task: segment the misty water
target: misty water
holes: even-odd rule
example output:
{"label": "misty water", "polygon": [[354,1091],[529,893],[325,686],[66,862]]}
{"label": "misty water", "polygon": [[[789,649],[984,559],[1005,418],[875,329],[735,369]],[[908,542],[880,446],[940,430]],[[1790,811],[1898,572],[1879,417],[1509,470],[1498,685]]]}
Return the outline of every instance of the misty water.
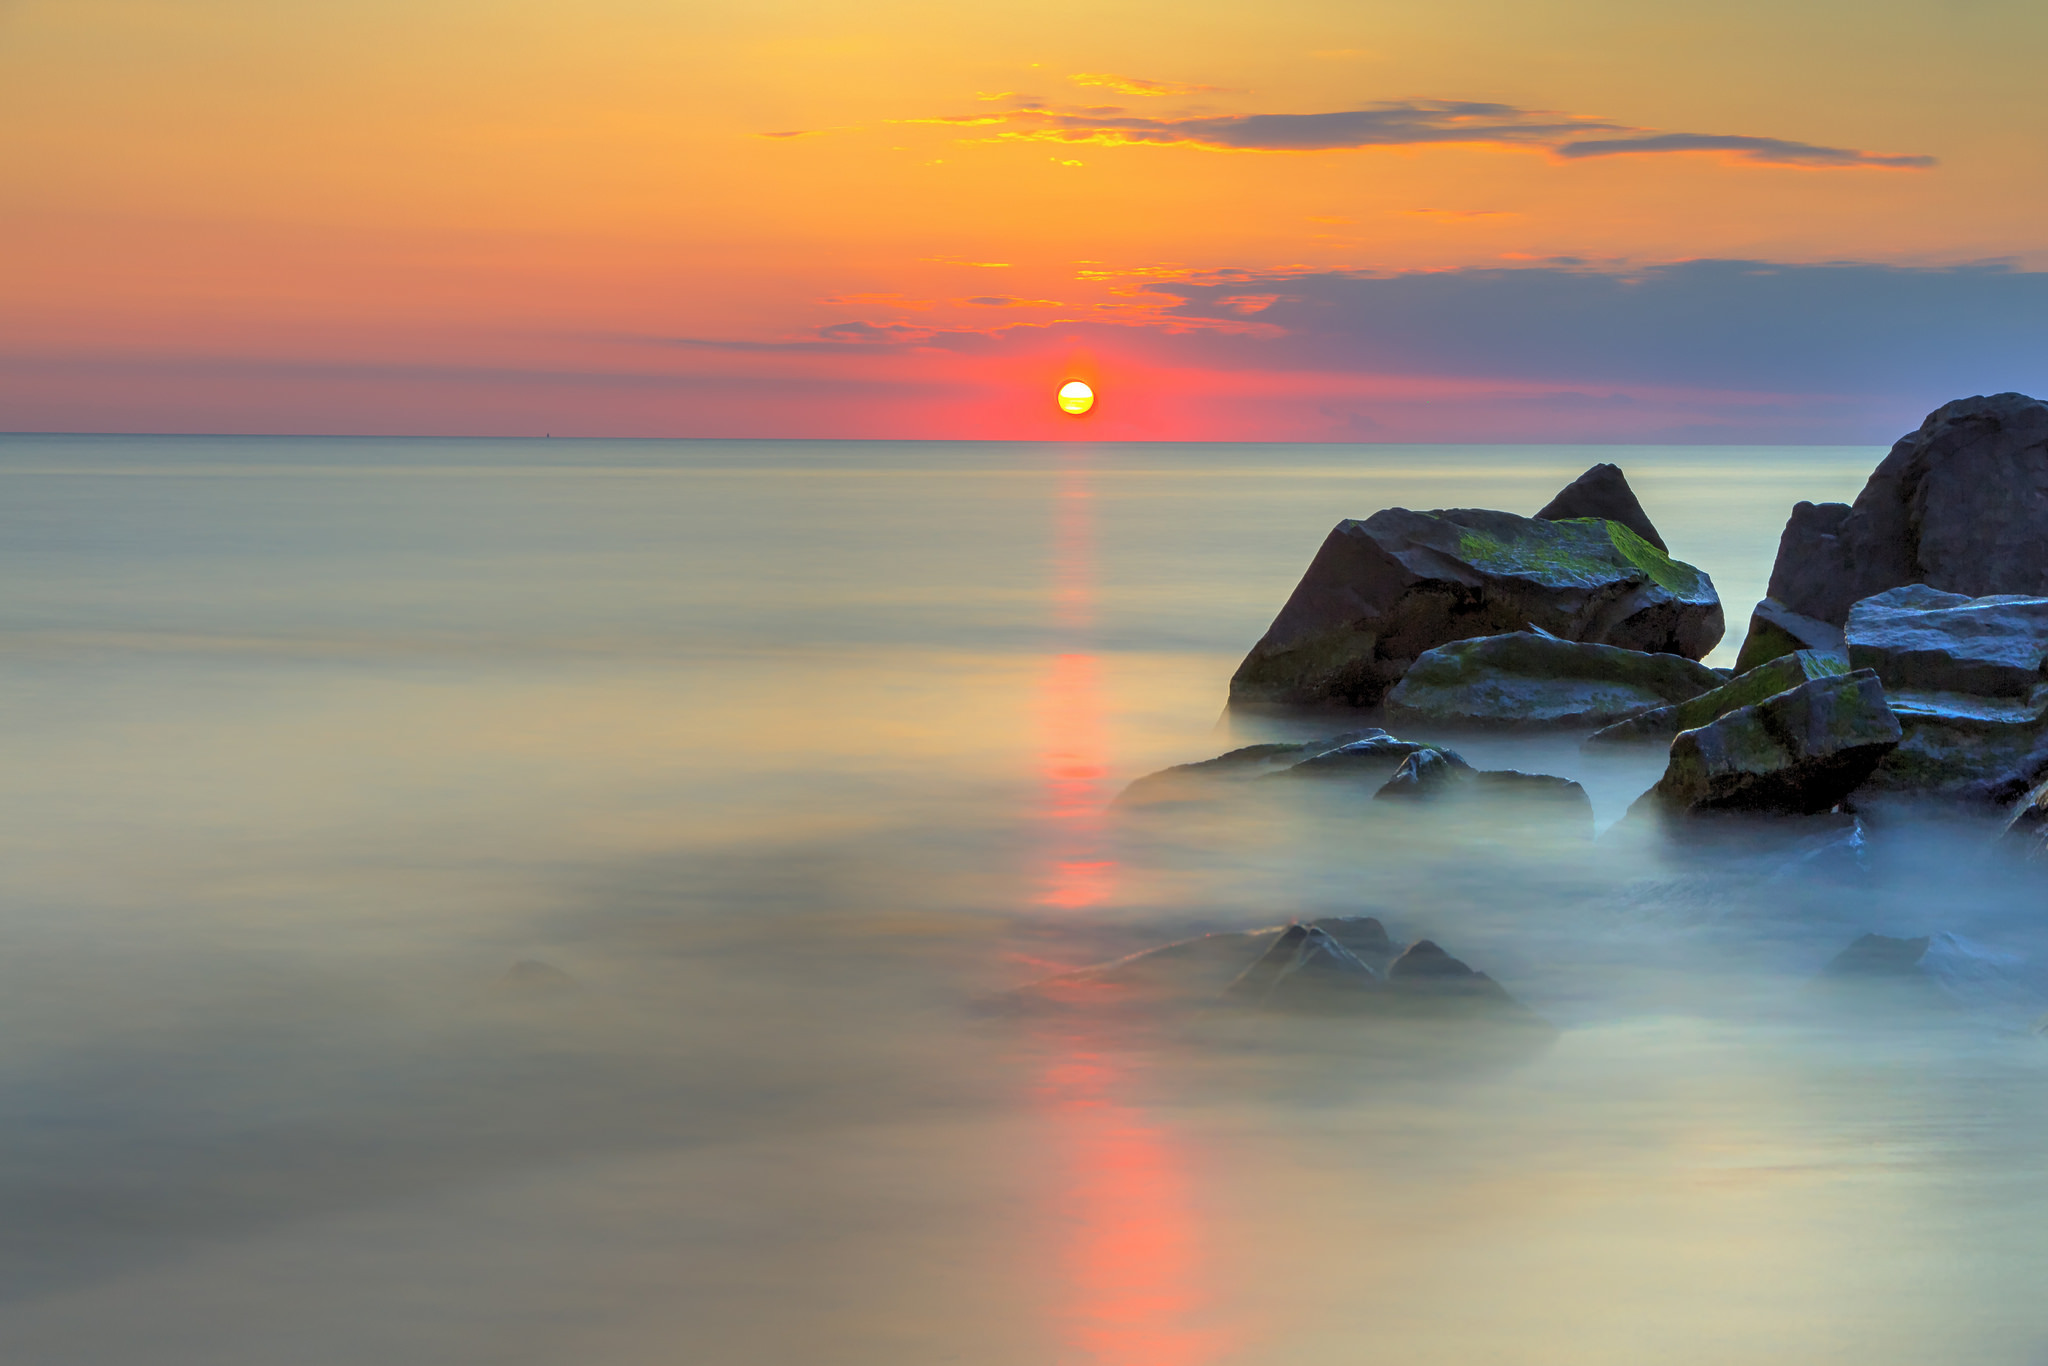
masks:
{"label": "misty water", "polygon": [[[1712,573],[1729,612],[1728,664],[1793,501],[1853,497],[1878,450],[0,438],[5,844],[0,894],[0,1360],[42,1363],[975,1363],[979,1364],[2048,1362],[2048,1162],[2042,875],[1995,858],[1981,817],[1873,814],[1862,855],[1796,832],[1700,850],[1386,812],[1346,787],[1138,811],[1111,801],[1130,778],[1259,739],[1346,730],[1355,721],[1224,721],[1225,683],[1335,521],[1389,506],[1535,508],[1595,459],[1621,463],[1676,555]],[[1359,913],[1444,944],[1560,1029],[1546,1049],[1479,1059],[1353,1020],[1245,1036],[1161,1016],[1017,1013],[1004,994],[1043,975],[1195,933]],[[1938,1003],[1816,994],[1813,974],[1862,932],[1948,936],[1969,964]],[[1446,738],[1477,762],[1580,778],[1607,828],[1662,768],[1655,750],[1582,757],[1576,735]]]}

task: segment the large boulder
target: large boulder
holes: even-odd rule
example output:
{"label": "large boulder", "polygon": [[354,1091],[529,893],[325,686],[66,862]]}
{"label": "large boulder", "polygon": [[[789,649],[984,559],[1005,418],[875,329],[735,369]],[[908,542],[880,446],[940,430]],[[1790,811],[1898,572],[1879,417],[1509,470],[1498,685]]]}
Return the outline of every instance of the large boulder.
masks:
{"label": "large boulder", "polygon": [[1724,681],[1718,673],[1678,654],[1646,652],[1522,632],[1452,642],[1428,651],[1417,659],[1386,699],[1388,718],[1427,724],[1463,726],[1603,726],[1622,717],[1694,698]]}
{"label": "large boulder", "polygon": [[1835,652],[1799,651],[1767,662],[1689,700],[1628,716],[1594,733],[1585,742],[1588,746],[1648,741],[1667,742],[1679,732],[1703,726],[1736,709],[1753,704],[1817,678],[1836,676],[1850,672],[1845,655]]}
{"label": "large boulder", "polygon": [[1840,626],[1856,601],[1914,582],[1974,597],[2005,594],[2048,595],[2048,405],[2021,393],[1957,399],[1932,413],[1917,431],[1899,440],[1873,473],[1853,505],[1800,503],[1785,527],[1768,595],[1796,613]]}
{"label": "large boulder", "polygon": [[1536,516],[1544,520],[1602,519],[1621,523],[1661,551],[1668,552],[1668,547],[1650,520],[1619,467],[1609,463],[1600,463],[1593,466],[1557,494]]}
{"label": "large boulder", "polygon": [[1746,636],[1735,665],[1736,673],[1745,673],[1771,660],[1803,650],[1827,652],[1846,652],[1846,640],[1842,627],[1794,612],[1776,599],[1765,597],[1754,607]]}
{"label": "large boulder", "polygon": [[1482,510],[1413,511],[1397,508],[1341,523],[1330,533],[1286,604],[1231,679],[1231,704],[1264,706],[1375,705],[1421,654],[1452,641],[1537,628],[1568,640],[1700,658],[1719,641],[1723,628],[1722,608],[1708,575],[1667,555],[1619,522],[1589,519],[1553,521]]}
{"label": "large boulder", "polygon": [[2048,656],[2048,597],[2009,595],[1970,597],[1915,583],[1860,600],[1850,608],[1845,632],[1852,666],[1873,669],[1887,688],[1967,693],[1979,696],[2025,698],[2043,683],[2043,662]]}
{"label": "large boulder", "polygon": [[1678,735],[1672,743],[1667,771],[1643,801],[1667,812],[1684,813],[1721,810],[1808,814],[1829,811],[1867,778],[1882,758],[1898,745],[1902,732],[1876,676],[1867,670],[1836,677],[1821,677]]}

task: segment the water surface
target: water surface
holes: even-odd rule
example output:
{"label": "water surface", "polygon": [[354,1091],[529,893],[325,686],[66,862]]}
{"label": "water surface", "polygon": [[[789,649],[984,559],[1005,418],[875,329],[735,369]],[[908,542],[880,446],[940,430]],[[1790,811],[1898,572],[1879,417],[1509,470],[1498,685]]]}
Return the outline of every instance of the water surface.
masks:
{"label": "water surface", "polygon": [[[1630,846],[1391,822],[1340,793],[1134,817],[1108,805],[1129,778],[1284,728],[1221,724],[1225,682],[1335,520],[1393,505],[1535,508],[1596,458],[1621,463],[1675,553],[1712,573],[1729,611],[1729,663],[1792,501],[1853,497],[1878,450],[0,438],[0,717],[9,761],[0,770],[0,1358],[76,1363],[1249,1363],[2041,1362],[2044,1178],[2039,885],[1996,864],[1971,821],[1872,829],[1871,873],[1791,866],[1797,849],[1736,850],[1717,868]],[[1045,972],[1210,929],[1372,912],[1401,937],[1436,936],[1563,1030],[1533,1061],[1472,1069],[1331,1030],[1247,1043],[1163,1023],[1009,1017],[990,999]],[[1930,1012],[1817,1005],[1806,979],[1861,932],[1960,934],[1996,968],[1967,1002]],[[1584,760],[1573,739],[1458,738],[1475,760],[1582,778],[1607,825],[1657,774],[1654,754]]]}

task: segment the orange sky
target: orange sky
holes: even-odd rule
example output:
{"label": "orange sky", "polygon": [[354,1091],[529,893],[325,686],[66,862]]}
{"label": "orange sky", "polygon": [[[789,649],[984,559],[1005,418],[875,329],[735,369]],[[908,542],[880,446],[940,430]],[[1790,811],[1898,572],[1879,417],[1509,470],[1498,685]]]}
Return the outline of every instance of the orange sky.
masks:
{"label": "orange sky", "polygon": [[[2048,265],[2048,114],[2035,65],[2048,44],[2048,8],[2016,3],[1733,5],[1482,3],[868,4],[482,3],[478,0],[0,0],[0,428],[1039,436],[1057,430],[1049,396],[1063,370],[1108,366],[1099,435],[1324,435],[1301,395],[1372,394],[1405,377],[1395,435],[1459,434],[1426,413],[1533,380],[1505,361],[1389,370],[1260,359],[1261,313],[1296,275],[1514,269],[1619,272],[1700,258],[1932,267],[1998,259],[2028,273]],[[1244,295],[1200,318],[1146,284],[1244,271]],[[1243,333],[1236,361],[1189,351],[1188,331]],[[1274,138],[1357,138],[1363,110],[1367,145],[1286,150]]]}

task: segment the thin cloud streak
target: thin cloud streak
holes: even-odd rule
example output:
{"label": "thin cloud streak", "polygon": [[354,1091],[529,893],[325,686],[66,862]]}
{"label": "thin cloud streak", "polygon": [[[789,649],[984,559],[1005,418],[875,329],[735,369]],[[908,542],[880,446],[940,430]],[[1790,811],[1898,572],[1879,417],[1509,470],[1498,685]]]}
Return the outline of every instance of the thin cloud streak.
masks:
{"label": "thin cloud streak", "polygon": [[1751,164],[1809,168],[1923,169],[1937,164],[1933,156],[1866,151],[1760,136],[1657,132],[1603,119],[1488,102],[1417,100],[1379,103],[1356,109],[1304,114],[1278,113],[1160,117],[1132,114],[1115,107],[1075,108],[1028,100],[1005,112],[902,120],[898,122],[996,128],[995,139],[1126,145],[1186,146],[1220,151],[1315,152],[1426,145],[1491,146],[1542,150],[1567,160],[1633,155],[1719,153]]}

